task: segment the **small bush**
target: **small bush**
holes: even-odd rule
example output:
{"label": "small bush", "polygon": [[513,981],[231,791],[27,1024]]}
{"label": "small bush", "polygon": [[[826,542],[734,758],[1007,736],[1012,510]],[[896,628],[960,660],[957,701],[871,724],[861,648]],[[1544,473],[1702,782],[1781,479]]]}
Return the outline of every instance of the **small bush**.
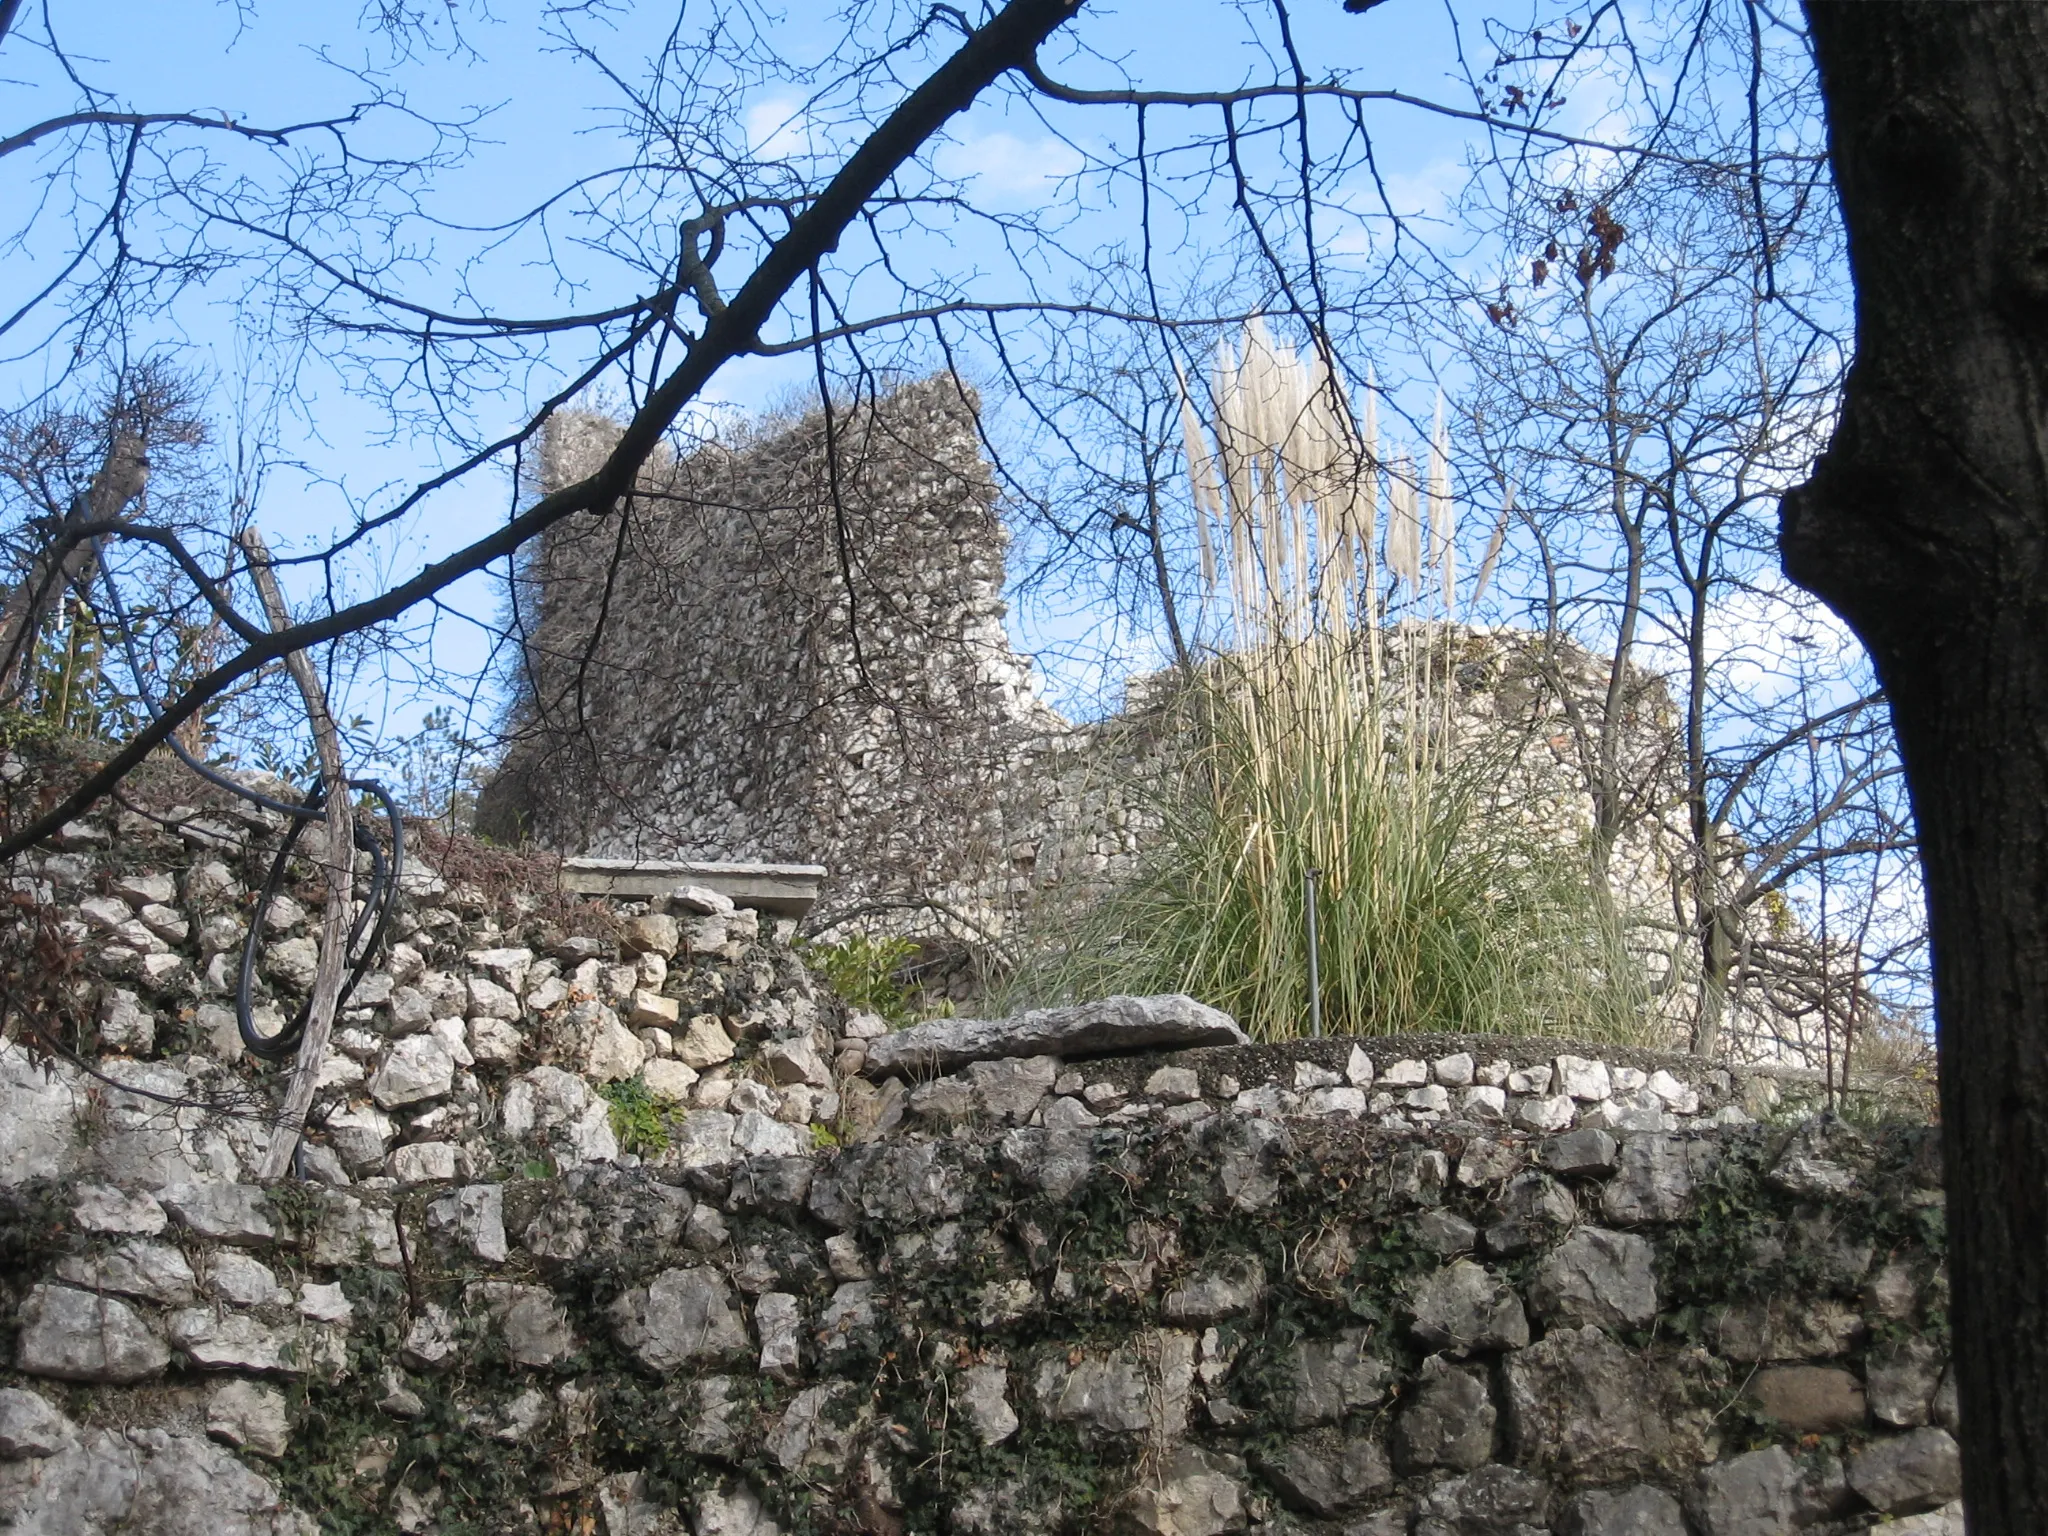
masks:
{"label": "small bush", "polygon": [[670,1130],[664,1101],[655,1096],[641,1076],[604,1084],[598,1091],[608,1101],[610,1123],[622,1151],[646,1157],[659,1155],[670,1146]]}
{"label": "small bush", "polygon": [[823,976],[834,992],[856,1009],[875,1013],[896,1028],[915,1020],[918,989],[901,974],[904,966],[918,954],[912,941],[895,937],[878,938],[857,934],[835,942],[811,942],[802,947],[804,961]]}

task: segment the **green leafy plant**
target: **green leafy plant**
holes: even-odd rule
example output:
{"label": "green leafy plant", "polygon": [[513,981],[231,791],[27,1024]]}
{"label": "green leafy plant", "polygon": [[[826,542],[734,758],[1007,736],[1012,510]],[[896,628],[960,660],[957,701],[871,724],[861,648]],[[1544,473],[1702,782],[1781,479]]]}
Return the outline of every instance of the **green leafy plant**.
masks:
{"label": "green leafy plant", "polygon": [[918,1011],[916,986],[902,979],[901,968],[918,953],[915,945],[906,939],[855,934],[834,942],[812,942],[803,946],[802,955],[839,996],[855,1008],[877,1014],[894,1027],[912,1023]]}
{"label": "green leafy plant", "polygon": [[641,1076],[605,1084],[598,1090],[608,1103],[610,1124],[622,1150],[641,1156],[656,1156],[668,1149],[671,1138],[665,1101],[654,1094]]}

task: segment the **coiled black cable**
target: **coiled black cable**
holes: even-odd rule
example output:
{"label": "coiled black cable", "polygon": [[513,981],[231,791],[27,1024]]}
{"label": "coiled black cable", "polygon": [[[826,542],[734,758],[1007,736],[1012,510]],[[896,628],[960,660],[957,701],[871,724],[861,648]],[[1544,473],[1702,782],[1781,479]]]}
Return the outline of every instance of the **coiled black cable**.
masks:
{"label": "coiled black cable", "polygon": [[[275,1034],[265,1036],[256,1029],[251,1006],[256,958],[268,911],[280,892],[295,845],[309,824],[324,823],[325,782],[317,782],[299,804],[278,800],[243,785],[196,759],[173,734],[166,739],[179,760],[198,776],[240,798],[287,817],[288,827],[257,903],[250,915],[235,988],[238,1031],[246,1049],[260,1058],[277,1061],[297,1051],[312,1006],[310,997],[293,1020]],[[337,999],[337,1010],[345,1003],[368,970],[387,929],[399,895],[404,858],[403,819],[394,798],[378,780],[349,779],[348,786],[374,797],[385,822],[390,852],[359,820],[354,826],[354,847],[370,854],[372,867],[368,894],[350,929],[344,955],[354,957]],[[161,710],[149,694],[135,648],[132,627],[112,571],[102,568],[124,655],[135,681],[137,697],[153,720]]]}
{"label": "coiled black cable", "polygon": [[[403,821],[394,800],[382,784],[373,780],[348,780],[349,786],[376,797],[390,830],[391,852],[388,860],[381,843],[359,822],[355,826],[354,847],[369,853],[372,863],[369,892],[349,931],[344,954],[354,957],[336,1003],[338,1010],[364,977],[382,940],[396,903],[403,857]],[[296,1052],[312,1007],[311,997],[285,1027],[270,1036],[258,1032],[251,1006],[257,952],[262,938],[265,918],[284,881],[292,852],[306,827],[325,817],[316,814],[325,799],[326,785],[315,783],[280,845],[250,921],[242,953],[236,989],[236,1013],[241,1040],[252,1054],[274,1061]],[[363,942],[364,928],[369,927],[368,942]]]}

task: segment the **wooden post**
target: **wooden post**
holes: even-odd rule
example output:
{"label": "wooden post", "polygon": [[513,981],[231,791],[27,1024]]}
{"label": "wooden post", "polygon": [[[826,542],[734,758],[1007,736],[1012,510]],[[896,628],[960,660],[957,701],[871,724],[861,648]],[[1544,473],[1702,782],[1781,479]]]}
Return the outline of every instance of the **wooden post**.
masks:
{"label": "wooden post", "polygon": [[[288,669],[303,698],[326,787],[324,810],[327,835],[323,863],[328,885],[313,994],[293,1076],[258,1179],[266,1183],[283,1177],[290,1168],[315,1091],[347,967],[347,950],[354,905],[354,834],[352,806],[341,754],[340,739],[317,673],[305,651],[293,651],[285,657]],[[240,537],[272,630],[283,631],[292,623],[260,533],[251,526]]]}

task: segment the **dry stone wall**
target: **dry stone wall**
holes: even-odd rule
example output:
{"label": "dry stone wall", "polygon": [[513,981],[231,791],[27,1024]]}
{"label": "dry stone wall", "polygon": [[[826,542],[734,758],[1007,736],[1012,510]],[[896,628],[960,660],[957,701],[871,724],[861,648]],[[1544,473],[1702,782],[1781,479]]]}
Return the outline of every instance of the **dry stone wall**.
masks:
{"label": "dry stone wall", "polygon": [[[1002,1027],[927,1026],[976,1043],[947,1072],[820,990],[775,927],[699,891],[614,909],[569,905],[457,846],[414,875],[398,946],[343,1020],[299,1180],[249,1183],[280,1073],[241,1058],[220,1013],[262,820],[189,809],[86,823],[15,879],[25,901],[7,941],[56,961],[44,1022],[78,1059],[35,1060],[18,1037],[0,1047],[0,1529],[18,1533],[587,1532],[616,1536],[1123,1531],[1162,1536],[1752,1536],[1788,1531],[1960,1536],[1938,1157],[1927,1127],[1803,1118],[1801,1075],[1546,1042],[1417,1037],[1063,1058],[1009,1055]],[[301,888],[265,943],[268,1006],[295,1007],[315,889]]]}

